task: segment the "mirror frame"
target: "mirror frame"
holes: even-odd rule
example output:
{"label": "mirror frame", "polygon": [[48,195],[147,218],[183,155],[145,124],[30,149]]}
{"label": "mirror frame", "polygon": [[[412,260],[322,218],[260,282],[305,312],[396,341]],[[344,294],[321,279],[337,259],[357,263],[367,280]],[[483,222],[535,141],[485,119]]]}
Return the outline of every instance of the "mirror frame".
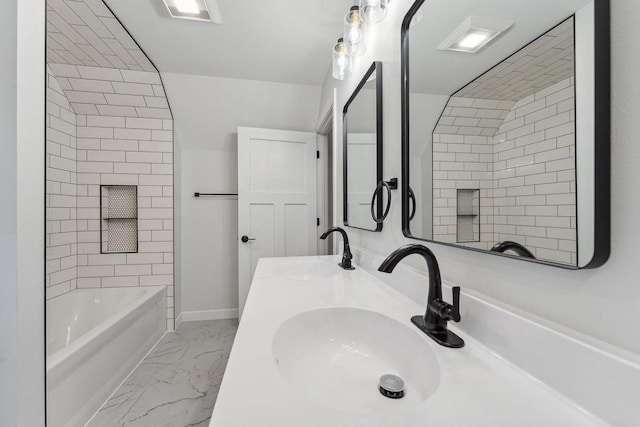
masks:
{"label": "mirror frame", "polygon": [[416,0],[405,16],[401,28],[401,87],[402,167],[402,230],[405,237],[471,251],[573,270],[597,268],[601,266],[608,260],[610,253],[610,240],[611,218],[610,208],[611,172],[610,134],[611,130],[610,105],[611,101],[610,40],[610,0],[594,0],[594,68],[595,72],[594,85],[594,173],[594,244],[592,259],[585,266],[574,266],[542,260],[521,257],[443,242],[420,238],[412,235],[410,229],[409,209],[410,197],[409,179],[410,175],[410,157],[409,78],[409,29],[412,18],[427,0]]}
{"label": "mirror frame", "polygon": [[[383,91],[383,77],[382,62],[378,61],[374,61],[358,84],[346,103],[343,109],[343,222],[345,226],[362,230],[376,232],[380,232],[383,227],[383,222],[376,223],[376,229],[371,229],[348,224],[348,169],[348,124],[347,115],[348,109],[366,83],[368,78],[376,71],[376,169],[376,184],[383,180]],[[383,202],[382,197],[377,197],[376,215],[380,218],[383,214]],[[372,187],[375,192],[375,186]]]}

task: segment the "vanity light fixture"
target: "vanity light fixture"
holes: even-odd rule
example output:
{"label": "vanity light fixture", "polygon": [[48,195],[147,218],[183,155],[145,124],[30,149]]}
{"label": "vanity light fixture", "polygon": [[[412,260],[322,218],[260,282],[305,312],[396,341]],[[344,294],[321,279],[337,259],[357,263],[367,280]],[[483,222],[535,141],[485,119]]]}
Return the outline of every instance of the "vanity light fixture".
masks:
{"label": "vanity light fixture", "polygon": [[332,77],[338,80],[343,80],[350,71],[351,69],[351,59],[348,54],[346,46],[343,38],[339,38],[334,46],[333,50],[332,71]]}
{"label": "vanity light fixture", "polygon": [[438,50],[448,50],[469,53],[476,53],[483,47],[500,34],[511,27],[514,23],[474,17],[468,17],[445,41],[438,46]]}
{"label": "vanity light fixture", "polygon": [[344,21],[344,28],[343,37],[345,45],[348,50],[348,54],[352,56],[359,56],[366,51],[366,47],[364,39],[364,30],[362,18],[359,6],[352,6],[349,11],[345,16]]}
{"label": "vanity light fixture", "polygon": [[216,0],[163,0],[164,3],[172,18],[176,18],[193,20],[211,22],[218,24],[222,24],[222,18]]}
{"label": "vanity light fixture", "polygon": [[362,18],[365,23],[376,23],[381,21],[386,16],[387,12],[388,0],[359,0],[359,4],[362,14]]}

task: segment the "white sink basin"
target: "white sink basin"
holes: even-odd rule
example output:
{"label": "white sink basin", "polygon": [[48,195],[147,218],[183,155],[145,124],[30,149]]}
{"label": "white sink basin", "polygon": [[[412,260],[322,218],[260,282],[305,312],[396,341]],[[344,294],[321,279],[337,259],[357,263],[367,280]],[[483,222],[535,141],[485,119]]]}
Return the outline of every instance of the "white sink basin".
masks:
{"label": "white sink basin", "polygon": [[[389,404],[403,407],[419,404],[429,398],[437,388],[440,380],[440,368],[433,352],[429,346],[427,337],[392,319],[372,311],[354,308],[324,308],[299,314],[284,322],[276,332],[273,342],[273,352],[274,360],[281,374],[290,385],[316,402],[333,408],[353,412],[368,412],[388,409]],[[378,380],[384,374],[396,374],[405,381],[405,398],[394,400],[382,396],[378,389]]]}
{"label": "white sink basin", "polygon": [[275,276],[295,280],[311,280],[327,278],[335,276],[339,274],[342,269],[336,264],[324,262],[302,260],[300,261],[291,261],[280,263],[273,272]]}

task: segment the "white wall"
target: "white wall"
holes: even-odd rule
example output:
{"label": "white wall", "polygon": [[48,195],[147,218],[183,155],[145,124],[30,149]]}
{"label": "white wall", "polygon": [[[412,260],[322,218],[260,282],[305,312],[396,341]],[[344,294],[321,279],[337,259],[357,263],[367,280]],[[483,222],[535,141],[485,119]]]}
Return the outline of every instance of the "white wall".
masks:
{"label": "white wall", "polygon": [[[612,69],[613,95],[612,118],[612,248],[610,260],[601,268],[594,270],[571,271],[462,250],[428,243],[440,261],[443,278],[448,281],[479,292],[573,330],[575,335],[584,334],[601,346],[610,345],[640,355],[638,328],[640,321],[640,287],[636,281],[638,252],[640,248],[640,222],[635,214],[640,208],[640,194],[636,189],[640,174],[637,164],[640,159],[640,146],[637,142],[637,118],[640,113],[640,84],[637,80],[637,72],[640,68],[640,51],[634,48],[634,41],[640,37],[636,19],[640,14],[640,3],[614,0],[612,4]],[[385,177],[399,176],[401,171],[400,144],[401,125],[400,80],[400,27],[402,19],[413,1],[398,0],[390,4],[389,14],[371,33],[367,52],[355,62],[354,77],[344,83],[329,79],[323,89],[323,107],[330,98],[334,86],[338,88],[338,105],[343,105],[358,79],[373,59],[385,61],[384,92],[385,124]],[[350,229],[349,234],[354,244],[381,255],[386,255],[403,244],[418,242],[402,237],[400,204],[397,196],[382,233],[373,233]],[[424,271],[423,261],[415,257],[407,262]],[[341,136],[341,124],[337,123],[337,134]],[[343,203],[338,196],[335,203]],[[320,110],[319,117],[327,110]]]}
{"label": "white wall", "polygon": [[3,425],[22,426],[44,426],[44,185],[44,98],[45,76],[44,49],[44,2],[37,0],[10,0],[3,3],[3,12],[0,18],[0,55],[3,59],[0,75],[0,134],[2,138],[0,145],[0,189],[5,200],[0,205],[0,317],[3,333],[0,349],[0,419]]}
{"label": "white wall", "polygon": [[237,199],[233,197],[193,197],[194,192],[237,193],[237,126],[244,126],[305,131],[315,131],[321,87],[166,73],[161,74],[174,116],[176,135],[180,142],[180,163],[176,165],[176,182],[180,181],[180,200],[176,202],[176,215],[181,218],[180,233],[181,262],[176,267],[180,274],[183,320],[236,316],[238,271]]}

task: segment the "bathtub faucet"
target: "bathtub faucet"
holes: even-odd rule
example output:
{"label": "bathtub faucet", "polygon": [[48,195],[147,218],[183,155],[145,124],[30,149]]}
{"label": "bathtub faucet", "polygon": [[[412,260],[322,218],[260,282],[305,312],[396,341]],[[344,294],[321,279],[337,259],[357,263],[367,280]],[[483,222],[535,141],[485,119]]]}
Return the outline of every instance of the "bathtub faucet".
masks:
{"label": "bathtub faucet", "polygon": [[350,249],[349,240],[347,234],[343,228],[339,227],[332,227],[325,232],[321,235],[320,239],[324,240],[333,232],[338,232],[343,236],[344,247],[342,260],[339,264],[340,267],[346,270],[353,270],[354,268],[351,263],[353,257]]}

